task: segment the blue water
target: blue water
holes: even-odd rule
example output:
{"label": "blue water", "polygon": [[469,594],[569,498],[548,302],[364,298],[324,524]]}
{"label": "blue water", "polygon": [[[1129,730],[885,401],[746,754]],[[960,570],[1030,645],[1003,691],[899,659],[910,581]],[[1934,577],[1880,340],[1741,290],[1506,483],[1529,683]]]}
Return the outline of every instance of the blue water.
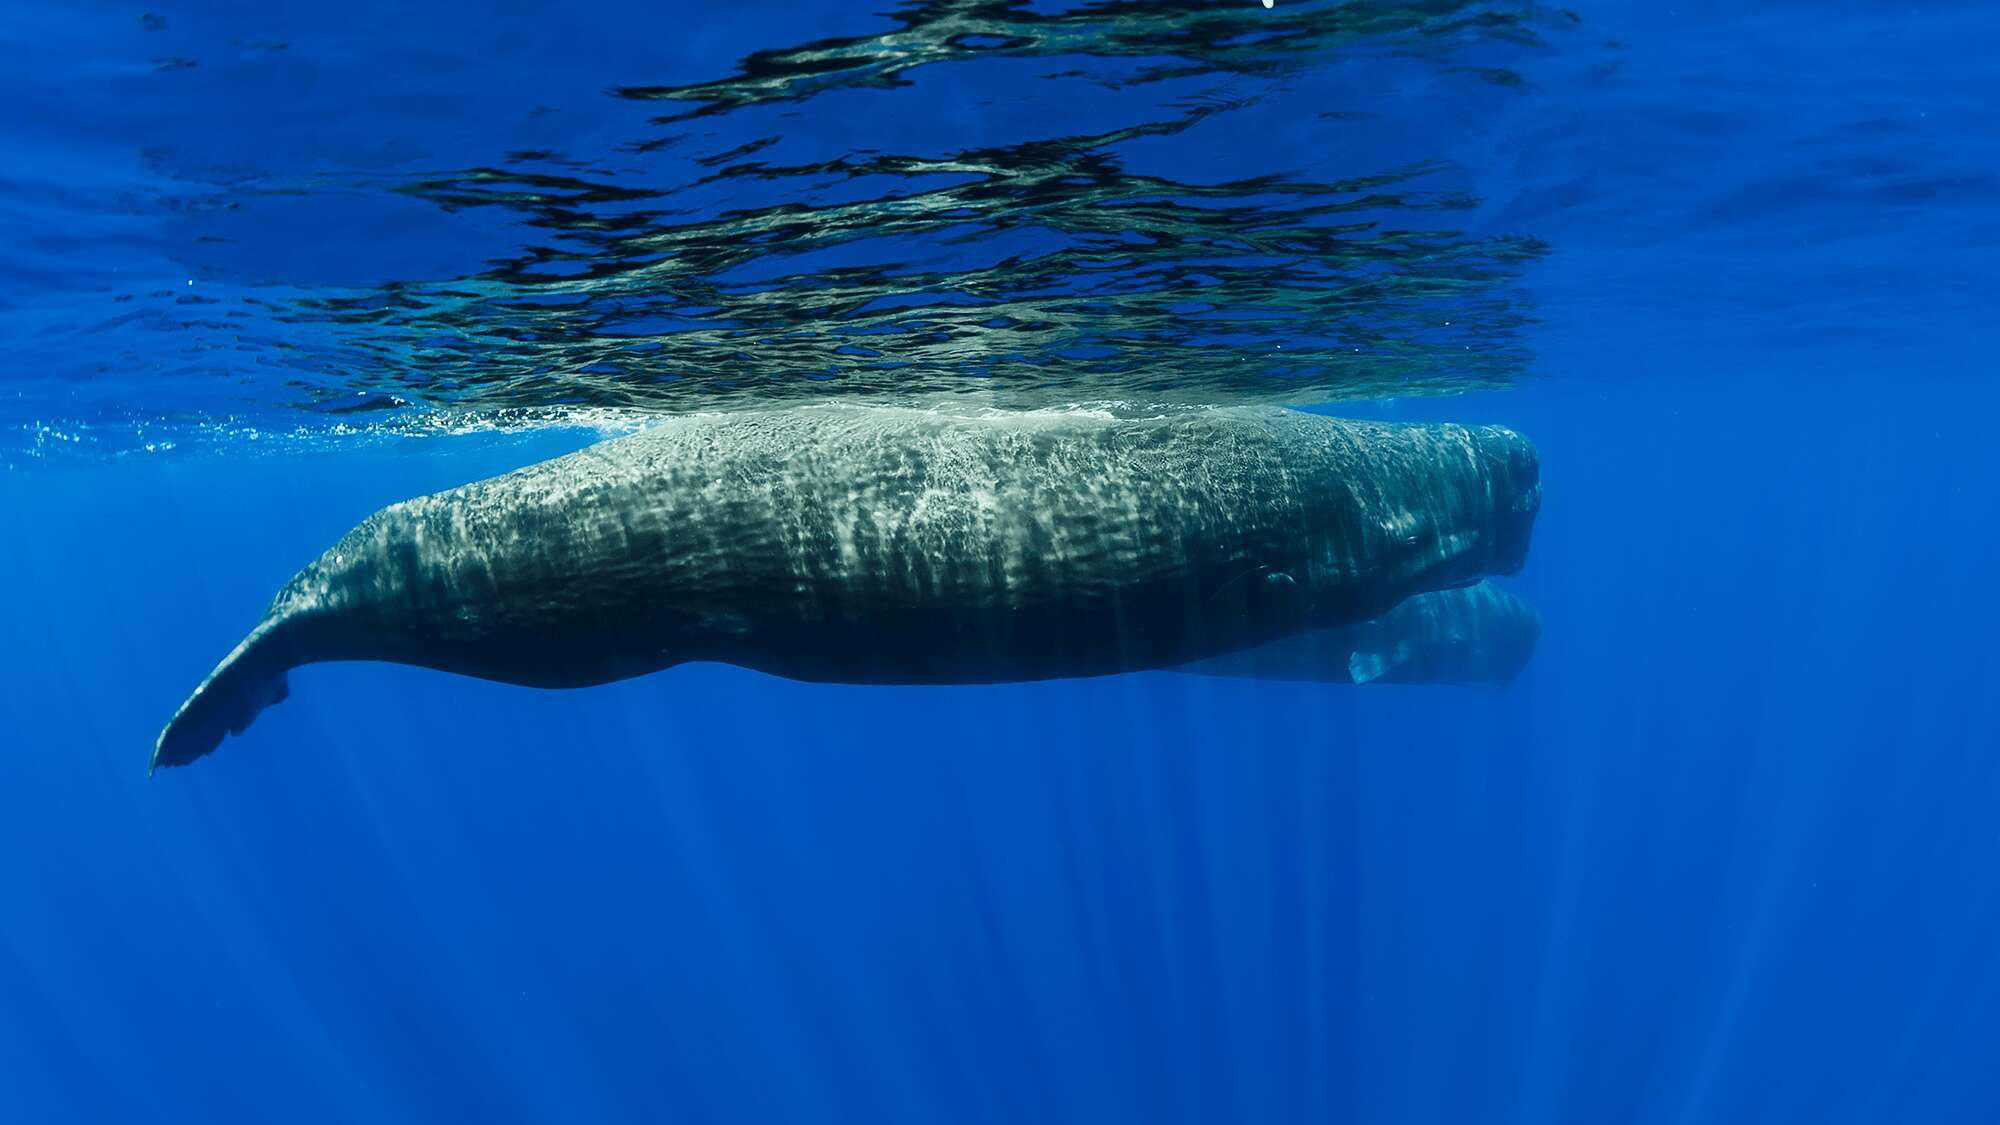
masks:
{"label": "blue water", "polygon": [[[1175,31],[1229,5],[1144,8],[1036,32],[1047,51],[936,58],[884,77],[721,102],[628,95],[730,80],[750,53],[880,36],[897,24],[846,5],[483,7],[14,4],[0,27],[0,328],[11,356],[0,390],[0,1112],[8,1121],[750,1121],[1983,1122],[2000,1117],[2000,831],[1999,605],[2000,481],[1991,341],[2000,237],[2000,74],[1986,58],[1995,18],[1979,4],[1381,5],[1335,36],[1332,5],[1277,3],[1311,33],[1269,56],[1170,46]],[[704,664],[588,691],[544,693],[379,664],[297,670],[291,699],[208,760],[147,780],[158,726],[292,571],[375,507],[563,452],[661,410],[835,394],[952,394],[963,376],[1001,406],[1141,395],[1311,401],[1344,416],[1507,423],[1538,442],[1547,496],[1527,570],[1506,582],[1545,618],[1539,652],[1512,687],[1344,687],[1145,675],[1031,685],[910,689],[803,685]],[[1310,242],[1334,220],[1286,209],[1361,196],[1422,237],[1365,233],[1338,268],[1276,244],[1216,248],[1271,224]],[[896,218],[925,171],[845,173],[874,154],[933,163],[1006,148],[961,214]],[[575,180],[494,202],[470,169]],[[797,263],[745,238],[774,214],[798,213]],[[1049,151],[1030,143],[1182,120],[1189,126]],[[1129,208],[1155,196],[1223,211],[1213,222]],[[633,263],[644,247],[696,262],[667,280]],[[632,238],[600,236],[620,211],[642,211]],[[536,277],[606,275],[608,290]],[[914,26],[973,10],[937,3]]]}

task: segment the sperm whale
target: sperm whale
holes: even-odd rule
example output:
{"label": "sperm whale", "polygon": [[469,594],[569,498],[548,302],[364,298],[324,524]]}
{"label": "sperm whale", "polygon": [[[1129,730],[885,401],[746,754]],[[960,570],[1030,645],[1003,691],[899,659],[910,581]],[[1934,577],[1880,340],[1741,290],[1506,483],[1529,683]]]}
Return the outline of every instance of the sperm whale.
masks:
{"label": "sperm whale", "polygon": [[181,766],[206,754],[288,693],[288,671],[316,661],[383,660],[539,688],[582,688],[693,661],[721,661],[801,680],[897,684],[998,682],[1086,676],[1167,667],[1260,644],[1302,629],[1364,622],[1413,595],[1519,569],[1542,493],[1534,446],[1507,428],[1356,422],[1270,407],[1213,407],[1125,413],[1084,410],[979,413],[894,406],[816,405],[678,418],[484,481],[393,504],[368,517],[285,584],[256,625],[183,703],[157,739],[152,766]]}

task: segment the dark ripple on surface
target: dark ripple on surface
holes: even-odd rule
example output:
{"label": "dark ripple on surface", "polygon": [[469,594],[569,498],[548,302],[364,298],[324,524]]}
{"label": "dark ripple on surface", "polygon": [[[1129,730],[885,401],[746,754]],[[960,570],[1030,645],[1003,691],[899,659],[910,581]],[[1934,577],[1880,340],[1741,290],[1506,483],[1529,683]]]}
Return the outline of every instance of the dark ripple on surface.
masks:
{"label": "dark ripple on surface", "polygon": [[[1530,4],[1467,3],[1463,0],[1393,3],[1288,4],[1277,10],[1199,0],[1111,0],[1047,13],[1022,0],[926,0],[890,14],[899,28],[882,34],[821,40],[798,47],[757,51],[741,62],[737,76],[678,87],[628,86],[615,89],[620,97],[687,104],[655,120],[665,125],[754,105],[803,100],[836,88],[904,86],[909,72],[921,66],[999,54],[1033,57],[1075,56],[1081,59],[1135,59],[1145,65],[1113,85],[1134,85],[1192,76],[1255,75],[1278,77],[1344,48],[1385,46],[1415,56],[1448,62],[1452,48],[1487,38],[1539,47],[1543,26],[1575,18]],[[1503,68],[1491,68],[1495,80],[1513,85],[1518,77]]]}
{"label": "dark ripple on surface", "polygon": [[1267,123],[1297,81],[1354,63],[1450,78],[1492,98],[1519,97],[1525,79],[1503,61],[1537,50],[1572,18],[1531,5],[1478,3],[1322,4],[1106,3],[1049,13],[1027,3],[938,0],[896,10],[888,31],[753,52],[726,78],[678,86],[616,85],[608,93],[658,112],[598,153],[515,150],[489,166],[424,174],[375,187],[512,233],[513,245],[470,275],[351,288],[247,286],[226,307],[193,308],[189,294],[146,296],[146,313],[183,332],[183,370],[224,370],[251,394],[362,423],[407,408],[481,411],[589,407],[674,411],[843,394],[919,399],[972,391],[1001,406],[1100,401],[1321,400],[1502,384],[1525,369],[1529,305],[1517,281],[1547,247],[1531,236],[1468,234],[1461,221],[1479,202],[1447,161],[1417,158],[1356,170],[1369,156],[1320,151],[1311,123],[1368,115],[1295,97],[1284,107],[1296,133],[1273,139],[1267,166],[1187,170],[1169,156]]}

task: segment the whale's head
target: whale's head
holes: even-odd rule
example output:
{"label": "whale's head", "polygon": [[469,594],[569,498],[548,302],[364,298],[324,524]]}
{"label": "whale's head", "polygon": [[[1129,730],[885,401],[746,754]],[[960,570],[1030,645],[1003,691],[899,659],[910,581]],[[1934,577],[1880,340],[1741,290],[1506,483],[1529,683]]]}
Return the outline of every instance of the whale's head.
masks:
{"label": "whale's head", "polygon": [[1520,433],[1502,426],[1473,427],[1472,441],[1486,483],[1488,511],[1482,546],[1484,574],[1514,574],[1525,564],[1534,524],[1541,505],[1542,492],[1538,454],[1533,444]]}
{"label": "whale's head", "polygon": [[1511,683],[1528,664],[1541,634],[1541,618],[1526,602],[1486,580],[1471,586],[1428,592],[1410,598],[1385,615],[1355,631],[1360,640],[1349,662],[1350,677],[1354,683]]}
{"label": "whale's head", "polygon": [[1539,461],[1531,441],[1505,427],[1441,425],[1387,430],[1417,467],[1404,475],[1412,483],[1382,510],[1383,517],[1368,550],[1383,562],[1379,572],[1393,576],[1397,583],[1380,591],[1398,600],[1416,592],[1467,586],[1491,575],[1516,573],[1524,566],[1541,500]]}
{"label": "whale's head", "polygon": [[1539,614],[1523,600],[1487,581],[1470,587],[1429,595],[1440,602],[1431,627],[1432,644],[1427,657],[1432,666],[1423,677],[1425,682],[1490,683],[1505,685],[1514,681],[1530,661],[1540,639],[1542,624]]}
{"label": "whale's head", "polygon": [[1541,616],[1526,602],[1486,582],[1478,588],[1490,601],[1483,619],[1485,626],[1478,640],[1484,654],[1478,666],[1482,679],[1501,684],[1511,683],[1528,664],[1539,642],[1543,627]]}

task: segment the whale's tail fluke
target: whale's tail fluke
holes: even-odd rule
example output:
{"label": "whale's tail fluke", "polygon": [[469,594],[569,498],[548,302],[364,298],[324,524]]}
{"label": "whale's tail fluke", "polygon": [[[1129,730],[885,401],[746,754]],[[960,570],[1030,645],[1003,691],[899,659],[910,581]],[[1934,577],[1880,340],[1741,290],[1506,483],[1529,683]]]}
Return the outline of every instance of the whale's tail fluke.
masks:
{"label": "whale's tail fluke", "polygon": [[287,663],[276,656],[272,642],[273,625],[268,621],[252,632],[212,671],[180,707],[158,737],[148,770],[188,764],[215,749],[226,736],[242,733],[263,709],[288,698]]}

